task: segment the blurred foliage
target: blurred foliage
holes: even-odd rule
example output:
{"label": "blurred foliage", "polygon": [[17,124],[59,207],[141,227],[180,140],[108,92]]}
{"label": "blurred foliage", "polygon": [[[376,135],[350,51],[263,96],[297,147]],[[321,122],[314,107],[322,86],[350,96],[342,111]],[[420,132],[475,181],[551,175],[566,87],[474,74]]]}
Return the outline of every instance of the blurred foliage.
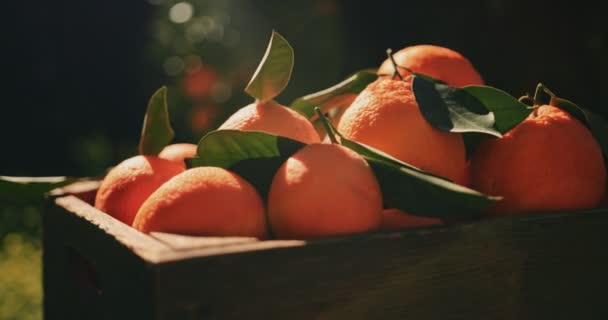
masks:
{"label": "blurred foliage", "polygon": [[336,19],[339,12],[338,2],[334,0],[298,0],[285,3],[278,1],[259,2],[243,0],[224,1],[216,0],[149,0],[156,8],[150,27],[151,38],[146,47],[146,59],[151,67],[149,79],[163,79],[163,84],[169,85],[169,104],[171,116],[178,140],[196,142],[207,132],[215,128],[232,113],[253,101],[243,91],[263,55],[272,30],[278,31],[292,44],[296,53],[294,70],[291,81],[284,93],[276,99],[285,104],[297,97],[323,88],[342,76],[341,61],[343,38],[340,19]]}
{"label": "blurred foliage", "polygon": [[[2,235],[0,245],[0,320],[19,320],[42,319],[42,308],[41,255],[40,240],[27,233],[10,233]],[[24,217],[23,222],[27,230],[38,229],[39,225],[34,226],[33,222],[37,219],[31,218],[36,215],[31,207]],[[4,211],[0,224],[4,225],[6,216],[18,216],[17,212]]]}

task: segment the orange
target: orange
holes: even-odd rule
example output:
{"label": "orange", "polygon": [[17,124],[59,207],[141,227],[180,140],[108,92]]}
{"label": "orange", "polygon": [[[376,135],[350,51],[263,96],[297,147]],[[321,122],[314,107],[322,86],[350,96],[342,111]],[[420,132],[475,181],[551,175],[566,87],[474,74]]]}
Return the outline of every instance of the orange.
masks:
{"label": "orange", "polygon": [[500,138],[483,141],[478,147],[472,159],[472,179],[473,187],[485,193],[505,197],[493,209],[494,213],[501,214],[567,210],[597,207],[600,203],[606,186],[606,169],[600,147],[590,132],[583,124],[566,112],[553,106],[545,105],[538,108],[527,118]]}
{"label": "orange", "polygon": [[177,162],[159,158],[154,156],[147,156],[139,155],[125,160],[110,170],[101,184],[97,192],[95,203],[96,208],[109,214],[121,221],[130,225],[141,205],[153,192],[169,179],[185,170],[185,166],[183,162]]}
{"label": "orange", "polygon": [[437,175],[445,177],[457,183],[463,184],[467,182],[466,171],[466,158],[464,142],[461,134],[442,131],[431,126],[422,115],[411,89],[411,83],[387,78],[381,78],[370,84],[360,94],[345,112],[341,119],[337,129],[346,137],[378,149],[400,160]]}
{"label": "orange", "polygon": [[398,209],[385,209],[382,213],[383,218],[382,221],[382,229],[391,230],[396,230],[406,228],[426,226],[439,225],[443,223],[441,219],[437,218],[423,217],[411,215],[404,212]]}
{"label": "orange", "polygon": [[230,129],[248,131],[261,131],[276,135],[287,137],[307,144],[319,142],[320,138],[315,129],[310,121],[295,111],[273,101],[269,101],[265,103],[253,103],[242,108],[229,117],[218,129]]}
{"label": "orange", "polygon": [[[430,45],[416,45],[404,48],[393,54],[394,59],[398,66],[402,66],[408,68],[414,72],[424,74],[443,81],[449,85],[460,87],[470,85],[483,85],[484,82],[480,75],[468,59],[458,52],[445,47]],[[391,60],[387,58],[382,64],[378,70],[378,75],[388,75],[392,76],[395,70]],[[399,68],[399,73],[404,77],[410,74],[405,69]]]}
{"label": "orange", "polygon": [[177,143],[166,146],[159,154],[158,157],[164,159],[175,161],[183,161],[188,158],[196,157],[197,151],[197,145],[189,143]]}
{"label": "orange", "polygon": [[297,239],[304,239],[355,233],[378,229],[381,223],[382,197],[379,185],[367,162],[355,152],[345,147],[335,144],[311,144],[303,148],[287,159],[273,178],[268,199],[268,212],[271,228],[278,238]]}
{"label": "orange", "polygon": [[187,170],[168,181],[151,195],[142,205],[133,223],[134,228],[146,233],[155,231],[193,235],[222,236],[241,236],[266,238],[266,226],[263,203],[261,198],[253,186],[236,174],[224,169],[216,167],[198,167]]}
{"label": "orange", "polygon": [[213,86],[217,83],[219,77],[215,70],[211,66],[195,63],[194,65],[187,68],[183,80],[183,88],[186,95],[192,98],[199,98],[209,96],[213,90]]}

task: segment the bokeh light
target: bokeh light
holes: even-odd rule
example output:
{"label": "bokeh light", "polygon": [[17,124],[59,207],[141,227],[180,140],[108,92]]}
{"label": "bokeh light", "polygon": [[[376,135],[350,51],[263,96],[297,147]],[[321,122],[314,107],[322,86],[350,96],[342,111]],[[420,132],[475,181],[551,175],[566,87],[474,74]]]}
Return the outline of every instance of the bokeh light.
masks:
{"label": "bokeh light", "polygon": [[169,17],[172,22],[180,24],[188,21],[192,18],[193,12],[193,7],[190,3],[186,2],[179,2],[171,7],[169,11]]}

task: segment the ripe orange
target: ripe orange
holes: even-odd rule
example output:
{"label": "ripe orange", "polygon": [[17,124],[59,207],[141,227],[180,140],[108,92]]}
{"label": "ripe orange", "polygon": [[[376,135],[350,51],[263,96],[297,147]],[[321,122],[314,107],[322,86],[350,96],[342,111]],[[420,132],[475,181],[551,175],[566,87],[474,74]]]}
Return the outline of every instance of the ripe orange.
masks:
{"label": "ripe orange", "polygon": [[[430,45],[417,45],[407,47],[396,52],[393,56],[397,65],[406,67],[415,72],[427,75],[443,81],[449,85],[460,87],[468,85],[483,85],[484,82],[480,75],[468,59],[458,52],[445,47]],[[387,75],[392,76],[395,70],[391,60],[387,58],[382,64],[378,70],[378,75]],[[399,73],[404,77],[410,74],[405,69],[399,68]]]}
{"label": "ripe orange", "polygon": [[175,161],[183,161],[187,158],[192,158],[196,156],[197,149],[197,145],[189,143],[177,143],[166,146],[159,154],[158,157],[164,159]]}
{"label": "ripe orange", "polygon": [[589,208],[595,207],[600,204],[606,185],[606,169],[600,147],[590,132],[583,124],[566,112],[553,106],[545,105],[538,108],[527,118],[501,138],[486,140],[479,145],[472,159],[472,177],[473,187],[485,193],[504,197],[492,211],[498,214],[535,212]]}
{"label": "ripe orange", "polygon": [[153,192],[169,179],[185,170],[185,166],[183,162],[177,162],[159,158],[154,156],[147,156],[139,155],[123,161],[112,169],[106,176],[98,189],[95,201],[96,208],[109,214],[121,221],[130,225],[141,205]]}
{"label": "ripe orange", "polygon": [[155,231],[194,235],[223,236],[244,236],[266,238],[266,224],[262,199],[254,188],[246,181],[234,173],[218,167],[199,167],[187,170],[167,182],[152,194],[142,205],[133,223],[134,227],[143,232],[151,232]]}
{"label": "ripe orange", "polygon": [[463,184],[467,182],[466,171],[466,158],[464,142],[461,134],[441,131],[431,126],[422,115],[411,89],[411,83],[387,78],[381,78],[370,84],[367,88],[363,90],[343,115],[338,126],[338,131],[348,138],[381,150],[396,158],[434,174],[445,177],[457,183]]}
{"label": "ripe orange", "polygon": [[261,131],[290,138],[307,144],[319,142],[320,140],[318,135],[310,121],[298,113],[273,101],[269,101],[265,103],[253,103],[242,108],[229,117],[219,128],[220,130],[225,129],[231,129],[247,131]]}
{"label": "ripe orange", "polygon": [[396,230],[406,228],[426,226],[439,225],[443,223],[441,219],[435,218],[425,217],[421,217],[408,214],[398,209],[385,209],[382,213],[383,218],[382,221],[382,229],[391,230]]}
{"label": "ripe orange", "polygon": [[378,229],[381,223],[382,197],[379,185],[367,162],[352,150],[336,144],[312,144],[303,148],[290,157],[280,168],[273,179],[268,197],[268,211],[271,227],[278,238],[302,239],[354,233]]}

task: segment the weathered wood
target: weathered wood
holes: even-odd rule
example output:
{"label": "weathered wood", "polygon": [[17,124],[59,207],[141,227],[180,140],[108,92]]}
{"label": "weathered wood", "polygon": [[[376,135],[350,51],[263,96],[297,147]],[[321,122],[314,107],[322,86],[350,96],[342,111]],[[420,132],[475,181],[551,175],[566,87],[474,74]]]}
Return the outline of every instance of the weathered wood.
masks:
{"label": "weathered wood", "polygon": [[603,288],[608,284],[608,251],[604,249],[608,236],[604,230],[608,222],[608,210],[572,215],[545,216],[531,219],[512,218],[416,231],[371,234],[331,241],[312,242],[302,247],[187,260],[159,265],[159,280],[162,319],[240,319],[262,314],[265,319],[529,319],[551,318],[555,319],[604,318]]}
{"label": "weathered wood", "polygon": [[100,181],[82,181],[78,182],[59,188],[50,191],[49,194],[52,197],[57,197],[61,196],[70,195],[74,196],[88,203],[94,203],[95,196],[98,189],[101,183]]}
{"label": "weathered wood", "polygon": [[[144,235],[73,197],[60,197],[45,215],[45,313],[49,319],[86,319],[87,311],[101,316],[96,319],[342,319],[602,319],[606,317],[602,293],[608,285],[608,251],[604,247],[608,240],[608,209],[589,210],[584,212],[498,218],[449,226],[428,227],[394,232],[380,232],[310,241],[262,241],[246,238],[202,238],[157,233]],[[82,255],[94,266],[103,289],[101,301],[86,310],[73,304],[76,289],[59,285],[62,280],[73,276],[68,266],[71,259],[65,248]]]}
{"label": "weathered wood", "polygon": [[111,216],[100,211],[83,201],[73,196],[59,197],[55,200],[58,205],[89,222],[112,237],[117,241],[133,251],[138,255],[148,261],[152,262],[156,262],[160,259],[159,254],[163,251],[169,251],[170,247],[158,240],[148,235],[142,233],[118,220]]}
{"label": "weathered wood", "polygon": [[92,207],[72,195],[51,200],[49,209],[43,213],[43,251],[44,313],[45,319],[154,319],[157,312],[154,307],[156,282],[148,260],[154,261],[154,252],[168,248],[164,244],[146,235],[140,233]]}
{"label": "weathered wood", "polygon": [[250,243],[260,241],[256,238],[244,237],[203,237],[189,236],[157,232],[151,232],[151,236],[168,245],[172,249],[180,251],[202,248],[213,247],[224,247],[237,244]]}

